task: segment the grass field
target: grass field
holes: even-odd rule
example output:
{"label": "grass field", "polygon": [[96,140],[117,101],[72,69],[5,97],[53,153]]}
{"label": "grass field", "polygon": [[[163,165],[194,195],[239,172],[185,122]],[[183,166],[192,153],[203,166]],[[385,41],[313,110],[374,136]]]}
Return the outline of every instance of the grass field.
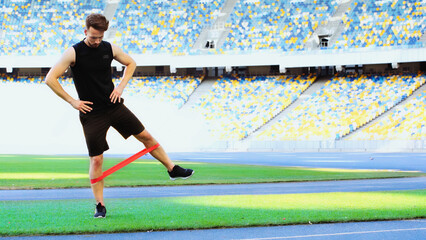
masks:
{"label": "grass field", "polygon": [[[186,162],[175,162],[187,168],[193,168],[196,172],[193,177],[186,181],[171,182],[165,169],[159,162],[153,160],[138,160],[106,178],[105,183],[106,187],[119,186],[174,185],[189,184],[222,184],[302,181],[342,180],[351,179],[382,178],[426,176],[426,173],[370,170],[319,169],[315,169],[291,167],[279,167],[221,164]],[[24,189],[57,188],[89,187],[88,171],[89,165],[87,157],[46,156],[14,155],[0,155],[0,189]],[[106,158],[103,168],[107,169],[124,159]]]}
{"label": "grass field", "polygon": [[94,206],[91,200],[39,201],[32,201],[0,202],[0,235],[6,236],[17,235],[64,234],[98,233],[103,232],[128,232],[139,231],[212,228],[221,227],[237,227],[336,222],[362,221],[417,218],[426,217],[426,190],[415,191],[364,192],[352,193],[328,193],[306,194],[272,195],[219,196],[164,198],[118,199],[108,199],[108,214],[106,219],[96,219],[92,217]]}
{"label": "grass field", "polygon": [[[0,201],[0,236],[121,232],[216,228],[221,227],[239,227],[318,223],[421,218],[426,217],[426,190],[406,191],[335,193],[268,195],[241,195],[126,199],[107,199],[107,207],[108,211],[106,219],[93,219],[94,200],[18,201]],[[317,169],[290,167],[277,167],[187,162],[176,162],[184,167],[193,168],[196,172],[192,178],[184,181],[170,181],[164,167],[155,160],[138,160],[105,179],[105,186],[135,186],[158,185],[250,183],[273,182],[338,180],[376,178],[417,177],[426,175],[420,172],[405,172],[378,170]],[[88,161],[87,157],[45,156],[28,156],[0,155],[0,189],[72,188],[77,187],[89,187],[88,172]],[[105,170],[124,159],[105,159]]]}

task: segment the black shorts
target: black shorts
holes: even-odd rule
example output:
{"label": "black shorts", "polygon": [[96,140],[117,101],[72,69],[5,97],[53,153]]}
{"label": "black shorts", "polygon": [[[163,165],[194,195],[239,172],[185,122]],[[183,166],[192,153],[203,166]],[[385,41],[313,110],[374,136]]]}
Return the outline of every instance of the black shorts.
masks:
{"label": "black shorts", "polygon": [[109,149],[106,139],[107,130],[111,127],[115,128],[126,140],[129,136],[141,133],[145,128],[136,116],[123,104],[118,104],[111,108],[103,111],[86,114],[80,113],[80,121],[83,127],[83,129],[89,154],[91,157],[103,154],[103,152]]}

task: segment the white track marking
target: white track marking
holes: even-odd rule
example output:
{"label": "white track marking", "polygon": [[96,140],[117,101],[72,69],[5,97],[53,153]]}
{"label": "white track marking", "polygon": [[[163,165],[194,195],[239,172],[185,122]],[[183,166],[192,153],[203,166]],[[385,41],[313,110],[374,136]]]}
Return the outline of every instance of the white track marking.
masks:
{"label": "white track marking", "polygon": [[333,236],[349,235],[364,234],[377,233],[394,232],[411,231],[426,230],[426,228],[413,228],[409,229],[401,229],[383,230],[371,231],[355,232],[339,233],[323,234],[305,235],[295,236],[277,237],[261,238],[241,239],[237,239],[240,240],[266,240],[283,239],[302,238],[316,237]]}

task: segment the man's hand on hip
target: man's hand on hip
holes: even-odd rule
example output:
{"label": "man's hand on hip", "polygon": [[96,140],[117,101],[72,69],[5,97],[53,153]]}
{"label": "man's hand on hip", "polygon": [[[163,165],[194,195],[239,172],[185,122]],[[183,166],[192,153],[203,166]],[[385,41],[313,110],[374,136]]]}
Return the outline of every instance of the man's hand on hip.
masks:
{"label": "man's hand on hip", "polygon": [[71,101],[71,103],[72,107],[86,114],[88,112],[92,111],[92,108],[87,104],[91,105],[94,103],[87,101],[76,100]]}
{"label": "man's hand on hip", "polygon": [[116,87],[111,94],[110,97],[112,103],[116,103],[116,101],[120,102],[121,101],[121,97],[123,90],[121,88],[117,87]]}

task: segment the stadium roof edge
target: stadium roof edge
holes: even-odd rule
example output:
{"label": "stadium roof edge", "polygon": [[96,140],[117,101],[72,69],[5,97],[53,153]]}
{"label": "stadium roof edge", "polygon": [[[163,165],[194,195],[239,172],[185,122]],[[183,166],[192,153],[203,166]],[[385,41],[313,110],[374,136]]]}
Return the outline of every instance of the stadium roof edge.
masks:
{"label": "stadium roof edge", "polygon": [[[405,63],[406,62],[421,62],[426,61],[426,48],[399,48],[401,49],[377,50],[367,50],[363,49],[359,50],[343,51],[319,50],[306,52],[280,53],[265,53],[257,52],[249,54],[231,54],[209,55],[197,55],[175,56],[168,54],[136,54],[132,55],[138,66],[169,66],[173,68],[219,67],[234,66],[263,66],[278,65],[285,68],[323,66],[361,65],[370,64]],[[47,56],[0,56],[0,68],[5,68],[9,69],[16,68],[49,68],[53,66],[60,57],[60,55],[51,55]],[[119,63],[114,61],[113,66],[121,67]]]}

